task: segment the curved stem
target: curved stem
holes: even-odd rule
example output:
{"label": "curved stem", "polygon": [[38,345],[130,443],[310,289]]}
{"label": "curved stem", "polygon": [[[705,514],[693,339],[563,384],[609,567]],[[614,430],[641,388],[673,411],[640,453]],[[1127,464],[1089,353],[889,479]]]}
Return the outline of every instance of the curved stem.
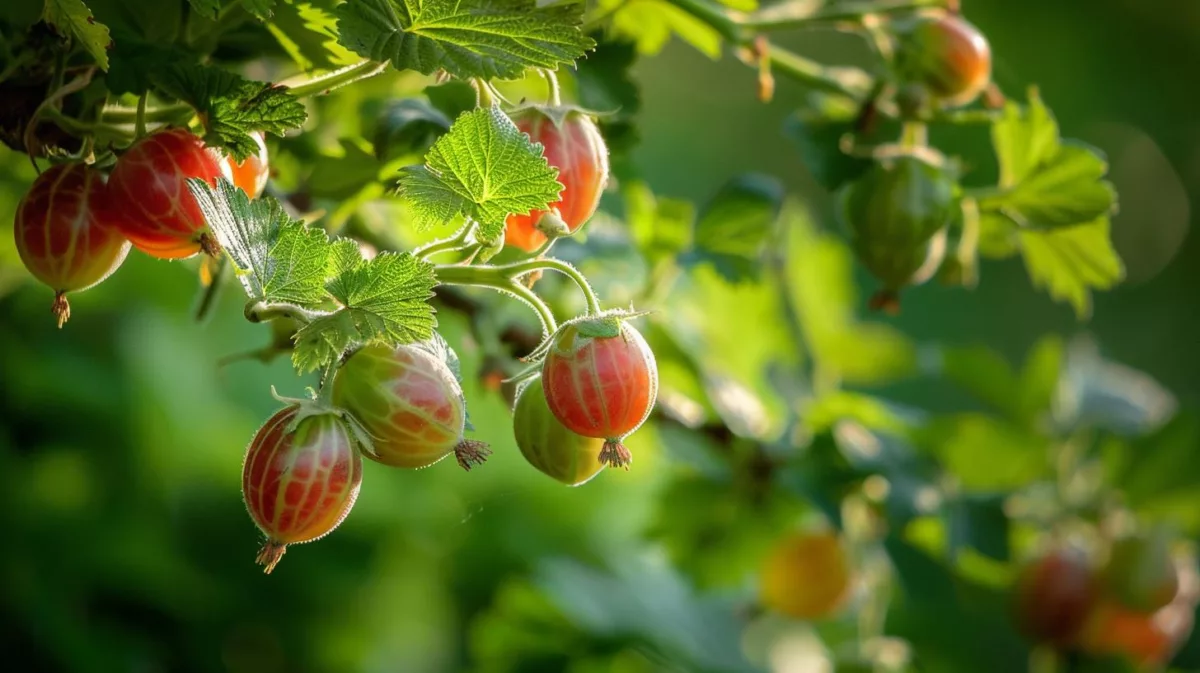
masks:
{"label": "curved stem", "polygon": [[[380,73],[387,67],[387,63],[368,60],[302,81],[289,88],[289,93],[298,97],[327,93],[331,90]],[[194,109],[186,103],[178,102],[153,108],[145,108],[143,118],[148,123],[173,123],[186,121],[195,114]],[[113,123],[135,123],[138,115],[137,110],[127,108],[113,107],[103,110],[103,120]],[[286,85],[286,80],[280,84]]]}
{"label": "curved stem", "polygon": [[557,324],[552,312],[542,299],[530,289],[518,283],[510,281],[508,285],[504,290],[515,295],[533,308],[537,314],[542,324],[544,337],[553,334],[557,329]]}
{"label": "curved stem", "polygon": [[279,83],[285,86],[289,86],[289,93],[297,97],[329,93],[333,89],[379,74],[388,66],[388,62],[381,62],[368,59],[358,63],[308,79],[302,83],[292,86],[286,85],[286,81]]}
{"label": "curved stem", "polygon": [[244,314],[247,320],[255,323],[284,318],[291,319],[307,324],[319,318],[327,316],[326,312],[310,310],[293,304],[256,301],[247,304],[244,310]]}
{"label": "curved stem", "polygon": [[337,370],[341,365],[340,359],[335,359],[328,364],[322,374],[317,394],[316,401],[319,406],[326,407],[330,409],[334,408],[333,399],[333,381]]}
{"label": "curved stem", "polygon": [[555,258],[539,258],[498,267],[496,269],[510,278],[515,278],[528,273],[539,270],[554,270],[567,276],[578,285],[585,297],[588,308],[588,313],[595,315],[601,314],[601,310],[598,299],[583,274],[569,264]]}
{"label": "curved stem", "polygon": [[125,139],[132,139],[133,135],[129,130],[107,124],[82,121],[66,115],[54,108],[46,108],[42,113],[43,118],[53,123],[66,132],[74,136],[81,137],[91,136],[100,131],[113,136]]}
{"label": "curved stem", "polygon": [[[797,81],[819,90],[842,95],[855,100],[862,100],[871,88],[871,77],[864,71],[857,68],[831,68],[771,43],[767,52],[771,67],[776,72],[782,73]],[[754,50],[758,31],[783,23],[784,19],[755,18],[730,11],[707,0],[665,0],[677,8],[691,15],[715,30],[734,46]]]}
{"label": "curved stem", "polygon": [[483,287],[511,294],[529,304],[538,315],[546,334],[552,334],[558,327],[552,312],[542,299],[531,290],[516,282],[511,275],[506,274],[501,270],[508,267],[450,265],[438,265],[434,270],[440,284]]}
{"label": "curved stem", "polygon": [[555,72],[552,70],[544,69],[540,71],[547,82],[548,90],[549,102],[551,106],[557,107],[561,106],[561,88]]}
{"label": "curved stem", "polygon": [[472,86],[476,91],[477,95],[477,107],[490,107],[495,103],[491,88],[488,86],[487,82],[481,79],[474,79],[470,81]]}
{"label": "curved stem", "polygon": [[413,254],[422,259],[427,259],[437,254],[463,248],[473,228],[473,223],[468,223],[461,228],[456,234],[448,238],[435,240],[425,245],[414,250]]}
{"label": "curved stem", "polygon": [[148,92],[143,92],[138,101],[135,120],[135,137],[140,138],[144,137],[147,131],[146,124],[146,108]]}
{"label": "curved stem", "polygon": [[739,25],[749,29],[763,31],[810,27],[816,24],[843,22],[862,22],[865,16],[892,13],[899,13],[931,8],[946,8],[949,4],[948,0],[900,0],[889,2],[872,1],[839,3],[832,9],[822,7],[800,11],[764,11],[749,15],[738,21]]}

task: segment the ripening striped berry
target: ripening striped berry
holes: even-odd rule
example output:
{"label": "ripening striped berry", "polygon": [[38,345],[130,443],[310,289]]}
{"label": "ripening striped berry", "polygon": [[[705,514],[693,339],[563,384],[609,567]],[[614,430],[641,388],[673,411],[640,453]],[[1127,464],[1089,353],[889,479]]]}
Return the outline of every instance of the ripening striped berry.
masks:
{"label": "ripening striped berry", "polygon": [[605,439],[599,458],[601,463],[626,468],[633,458],[621,441],[641,426],[654,406],[658,385],[657,369],[653,353],[639,332],[627,323],[621,322],[616,336],[586,336],[577,324],[567,324],[556,334],[542,366],[542,378],[547,403],[556,418],[571,431],[584,436]]}
{"label": "ripening striped berry", "polygon": [[528,462],[543,473],[567,485],[577,486],[587,482],[604,469],[605,465],[598,460],[604,441],[598,438],[585,437],[568,430],[551,412],[546,402],[541,377],[536,377],[522,388],[518,396],[513,414],[514,435],[519,449]]}
{"label": "ripening striped berry", "polygon": [[215,255],[219,250],[219,245],[211,234],[198,204],[185,183],[190,178],[201,178],[215,186],[218,177],[232,178],[229,165],[221,153],[205,146],[202,140],[185,129],[170,129],[153,133],[140,140],[119,158],[111,174],[110,185],[114,206],[119,216],[117,222],[123,233],[139,250],[161,259],[173,259],[190,257],[202,251]]}
{"label": "ripening striped berry", "polygon": [[60,328],[70,317],[70,306],[65,294],[70,291],[81,291],[99,283],[119,267],[127,255],[129,244],[114,227],[104,175],[82,163],[54,165],[40,175],[18,205],[14,222],[16,248],[23,263],[32,274],[56,292],[52,310]]}
{"label": "ripening striped berry", "polygon": [[372,438],[374,453],[368,453],[369,458],[390,466],[413,468],[428,467],[454,452],[460,466],[468,471],[473,464],[481,464],[489,453],[484,443],[463,438],[466,421],[465,401],[458,381],[448,365],[423,348],[413,345],[404,345],[394,348],[377,345],[360,349],[340,368],[334,381],[333,397],[335,405],[350,412]]}
{"label": "ripening striped berry", "polygon": [[331,413],[307,416],[295,423],[298,407],[292,406],[279,411],[261,427],[248,448],[243,467],[243,496],[252,519],[267,538],[256,559],[270,573],[286,551],[287,545],[314,541],[334,530],[351,510],[359,491],[362,473],[362,460],[346,422]]}
{"label": "ripening striped berry", "polygon": [[[596,211],[608,178],[609,167],[607,147],[595,123],[587,114],[576,110],[546,109],[532,106],[513,113],[513,122],[534,141],[543,145],[545,157],[549,165],[558,169],[557,179],[564,187],[557,201],[548,205],[548,209],[557,209],[560,217],[572,234],[584,225]],[[538,227],[538,223],[549,210],[538,210],[528,213],[516,213],[509,215],[506,221],[505,244],[528,252],[534,251],[547,242],[547,237]]]}

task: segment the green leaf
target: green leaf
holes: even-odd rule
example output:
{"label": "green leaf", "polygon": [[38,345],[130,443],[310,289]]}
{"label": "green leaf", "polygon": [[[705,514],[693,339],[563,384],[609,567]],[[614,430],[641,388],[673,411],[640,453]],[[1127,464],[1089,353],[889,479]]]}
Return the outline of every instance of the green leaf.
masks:
{"label": "green leaf", "polygon": [[482,240],[491,240],[502,234],[508,214],[543,209],[558,198],[563,186],[556,180],[557,169],[550,167],[542,155],[542,145],[531,142],[497,106],[467,112],[456,120],[449,132],[437,141],[428,152],[425,166],[406,167],[401,170],[400,191],[410,202],[417,227],[426,228],[450,222],[460,214],[478,223]]}
{"label": "green leaf", "polygon": [[188,186],[200,207],[208,225],[235,266],[238,278],[250,299],[306,305],[316,305],[326,297],[325,282],[330,243],[323,229],[306,225],[289,217],[275,199],[267,197],[250,200],[246,193],[221,177],[216,188],[199,179],[189,179]]}
{"label": "green leaf", "polygon": [[573,2],[541,7],[533,0],[359,0],[342,4],[337,10],[341,43],[359,55],[380,61],[390,61],[397,70],[414,70],[427,75],[442,69],[460,78],[517,78],[529,67],[556,69],[559,65],[572,63],[595,44],[580,31],[583,3]]}
{"label": "green leaf", "polygon": [[221,0],[188,0],[188,2],[194,12],[209,19],[217,19],[221,6]]}
{"label": "green leaf", "polygon": [[1064,365],[1065,349],[1062,339],[1055,335],[1047,335],[1038,340],[1031,349],[1019,374],[996,351],[983,346],[943,347],[941,351],[941,372],[944,377],[1002,413],[1009,419],[1026,427],[1036,427],[1039,421],[1052,411]]}
{"label": "green leaf", "polygon": [[1054,299],[1071,303],[1080,318],[1091,314],[1091,289],[1109,289],[1122,279],[1124,271],[1110,240],[1108,215],[1115,209],[1115,193],[1110,183],[1102,179],[1108,168],[1100,152],[1078,143],[1062,143],[1056,121],[1034,91],[1026,109],[1010,102],[1002,119],[993,126],[993,142],[1000,166],[1000,194],[982,198],[983,253],[989,256],[1006,256],[1014,245],[1020,249],[1033,284],[1046,289]]}
{"label": "green leaf", "polygon": [[376,343],[395,345],[431,339],[436,322],[432,307],[428,302],[437,283],[432,264],[420,260],[409,253],[384,252],[369,261],[362,259],[356,244],[351,241],[339,241],[330,257],[331,277],[325,288],[342,305],[336,312],[313,320],[295,334],[294,366],[301,371],[311,371],[331,362],[351,348]]}
{"label": "green leaf", "polygon": [[690,243],[693,222],[695,218],[694,206],[689,202],[682,200],[656,197],[644,181],[632,181],[625,184],[622,190],[625,206],[626,220],[635,243],[648,262],[652,264],[661,259],[672,257],[686,249]]}
{"label": "green leaf", "polygon": [[416,152],[423,152],[439,137],[448,131],[451,125],[450,119],[427,101],[419,98],[406,98],[398,100],[390,101],[381,112],[374,134],[374,148],[376,157],[382,162]]}
{"label": "green leaf", "polygon": [[1113,185],[1101,179],[1107,172],[1107,164],[1097,150],[1078,144],[1062,144],[1054,154],[1003,195],[981,200],[980,207],[985,210],[999,210],[1023,228],[1044,229],[1068,226],[1090,221],[1108,214],[1115,209],[1116,195]]}
{"label": "green leaf", "polygon": [[46,0],[43,18],[48,23],[56,27],[60,34],[74,37],[93,57],[102,70],[107,70],[109,66],[107,50],[112,41],[107,26],[96,21],[91,11],[82,0]]}
{"label": "green leaf", "polygon": [[728,281],[734,282],[757,277],[764,263],[763,257],[768,241],[775,232],[777,219],[783,204],[784,188],[777,179],[758,174],[745,174],[734,178],[724,185],[703,210],[695,227],[694,238],[694,249],[686,258],[690,264],[709,262],[718,273]]}
{"label": "green leaf", "polygon": [[611,30],[613,35],[633,41],[640,53],[654,55],[661,51],[673,35],[678,37],[711,58],[716,59],[720,56],[721,36],[717,31],[690,13],[664,0],[640,0],[636,3],[623,0],[600,0],[598,13],[604,15],[611,14]]}
{"label": "green leaf", "polygon": [[305,71],[328,70],[355,63],[359,58],[338,42],[336,19],[333,14],[320,5],[307,2],[286,2],[276,5],[274,15],[266,27],[296,64]]}
{"label": "green leaf", "polygon": [[257,151],[257,143],[248,135],[255,130],[281,135],[287,130],[301,126],[308,119],[303,103],[287,92],[287,87],[247,80],[235,74],[215,67],[191,64],[171,66],[153,75],[153,82],[167,94],[188,103],[204,116],[207,130],[206,143],[224,145],[236,159],[241,160]]}
{"label": "green leaf", "polygon": [[1110,221],[1106,216],[1090,223],[1061,229],[1040,231],[1020,230],[1018,234],[1027,271],[1035,287],[1045,288],[1055,300],[1070,302],[1080,319],[1091,315],[1091,289],[1109,290],[1124,278],[1124,267],[1112,245],[1110,234]]}

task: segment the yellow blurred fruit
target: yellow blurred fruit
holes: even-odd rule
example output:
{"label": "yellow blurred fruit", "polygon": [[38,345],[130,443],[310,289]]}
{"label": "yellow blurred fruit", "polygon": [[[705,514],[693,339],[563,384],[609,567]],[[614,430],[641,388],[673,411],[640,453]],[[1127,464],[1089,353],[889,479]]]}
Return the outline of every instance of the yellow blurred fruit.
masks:
{"label": "yellow blurred fruit", "polygon": [[760,578],[760,598],[765,607],[795,618],[810,620],[828,616],[839,608],[849,592],[851,574],[846,553],[838,537],[831,533],[796,534],[782,541],[766,560]]}

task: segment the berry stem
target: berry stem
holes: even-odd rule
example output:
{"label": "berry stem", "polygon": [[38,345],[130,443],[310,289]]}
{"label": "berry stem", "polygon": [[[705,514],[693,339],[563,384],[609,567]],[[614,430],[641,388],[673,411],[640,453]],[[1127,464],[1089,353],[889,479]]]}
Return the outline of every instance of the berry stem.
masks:
{"label": "berry stem", "polygon": [[528,273],[539,270],[554,270],[567,276],[578,285],[585,297],[590,315],[599,315],[601,311],[598,299],[585,277],[570,264],[555,258],[547,257],[518,262],[496,268],[510,278],[517,278]]}
{"label": "berry stem", "polygon": [[146,119],[146,111],[148,92],[143,92],[139,98],[136,110],[135,125],[135,138],[141,138],[147,134]]}
{"label": "berry stem", "polygon": [[544,69],[540,71],[547,82],[549,102],[551,106],[557,107],[561,106],[561,88],[555,72],[549,69]]}
{"label": "berry stem", "polygon": [[295,85],[288,85],[286,79],[279,84],[289,87],[289,93],[297,97],[305,97],[311,95],[326,94],[332,90],[381,73],[387,67],[388,63],[368,59],[358,63],[305,80]]}
{"label": "berry stem", "polygon": [[332,410],[335,406],[333,402],[333,382],[337,371],[341,363],[339,359],[335,359],[327,365],[320,379],[320,386],[316,398],[316,402],[319,407]]}
{"label": "berry stem", "polygon": [[484,287],[508,293],[525,302],[537,313],[542,325],[545,335],[554,333],[557,329],[557,324],[552,312],[542,299],[531,290],[512,279],[509,275],[504,274],[502,270],[508,268],[483,265],[474,266],[454,265],[438,265],[434,270],[440,284]]}
{"label": "berry stem", "polygon": [[244,310],[244,314],[247,320],[255,323],[284,318],[296,320],[306,324],[327,315],[325,312],[307,309],[297,305],[280,302],[276,303],[261,301],[255,301],[247,304]]}
{"label": "berry stem", "polygon": [[929,8],[946,8],[951,4],[951,0],[900,0],[898,1],[871,1],[838,3],[835,7],[820,6],[806,11],[774,12],[759,12],[741,18],[737,23],[744,28],[761,31],[780,30],[811,27],[815,24],[827,23],[850,22],[861,23],[865,17],[872,15],[900,13]]}
{"label": "berry stem", "polygon": [[413,254],[422,259],[427,259],[437,254],[451,251],[460,250],[466,247],[467,241],[473,228],[473,223],[468,223],[463,227],[454,235],[448,238],[435,240],[425,245],[414,250]]}

